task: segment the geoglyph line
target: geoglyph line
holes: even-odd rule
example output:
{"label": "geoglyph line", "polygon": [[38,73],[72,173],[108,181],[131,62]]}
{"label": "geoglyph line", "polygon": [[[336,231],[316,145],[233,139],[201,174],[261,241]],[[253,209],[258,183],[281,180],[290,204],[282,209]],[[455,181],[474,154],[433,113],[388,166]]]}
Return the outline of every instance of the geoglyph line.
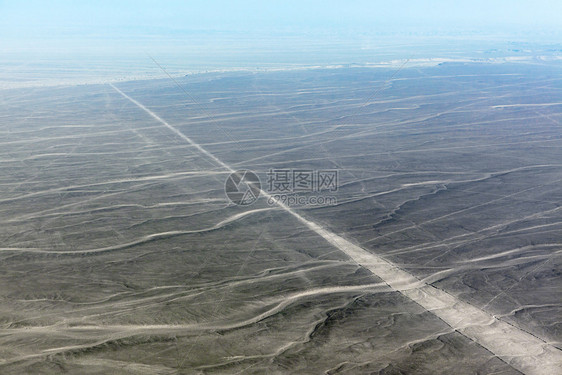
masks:
{"label": "geoglyph line", "polygon": [[[465,302],[442,290],[425,283],[392,263],[356,245],[344,238],[307,219],[283,203],[275,200],[278,206],[323,238],[329,243],[343,252],[359,265],[369,270],[392,288],[420,305],[437,316],[455,330],[479,344],[515,368],[529,375],[553,375],[562,373],[562,351],[528,332],[503,321],[485,311]],[[170,130],[215,163],[231,173],[236,171],[143,105],[110,83],[112,88]],[[261,189],[261,194],[267,198],[272,197]]]}

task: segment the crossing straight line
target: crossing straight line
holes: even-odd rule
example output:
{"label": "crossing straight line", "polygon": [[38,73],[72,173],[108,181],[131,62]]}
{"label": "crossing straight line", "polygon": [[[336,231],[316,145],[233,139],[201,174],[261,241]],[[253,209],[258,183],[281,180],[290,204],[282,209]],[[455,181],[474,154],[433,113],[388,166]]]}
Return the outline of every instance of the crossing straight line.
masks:
{"label": "crossing straight line", "polygon": [[[393,289],[415,302],[441,319],[453,329],[482,346],[510,365],[528,375],[560,375],[562,367],[562,351],[530,333],[504,321],[483,310],[463,301],[448,293],[424,282],[390,262],[358,246],[341,236],[304,217],[282,202],[273,199],[279,207],[348,256],[359,265],[369,270]],[[235,170],[139,102],[126,94],[111,83],[112,88],[170,130],[215,163],[232,174]],[[272,195],[261,189],[260,194],[269,199]]]}

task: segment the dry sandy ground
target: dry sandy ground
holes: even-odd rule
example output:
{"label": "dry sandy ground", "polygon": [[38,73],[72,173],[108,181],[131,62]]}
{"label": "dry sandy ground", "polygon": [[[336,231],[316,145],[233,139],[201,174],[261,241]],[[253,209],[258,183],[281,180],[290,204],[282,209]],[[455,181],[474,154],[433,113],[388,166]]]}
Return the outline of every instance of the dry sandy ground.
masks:
{"label": "dry sandy ground", "polygon": [[[294,72],[208,74],[178,80],[189,96],[169,80],[137,81],[117,84],[6,90],[1,92],[0,213],[1,304],[0,373],[151,374],[243,373],[518,374],[556,374],[560,366],[560,279],[562,164],[560,66],[552,65],[450,63],[434,67],[405,69],[388,83],[391,71],[355,68]],[[340,170],[336,205],[316,207],[267,204],[267,190],[253,206],[230,205],[224,193],[224,182],[230,171],[245,168],[258,172],[264,186],[269,168]]]}

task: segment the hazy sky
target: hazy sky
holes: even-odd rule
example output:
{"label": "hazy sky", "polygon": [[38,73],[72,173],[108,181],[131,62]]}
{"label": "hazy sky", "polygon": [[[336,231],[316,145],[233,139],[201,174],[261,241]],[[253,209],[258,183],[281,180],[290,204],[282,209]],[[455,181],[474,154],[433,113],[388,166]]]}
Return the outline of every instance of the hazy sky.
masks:
{"label": "hazy sky", "polygon": [[[417,57],[450,57],[447,53],[464,46],[458,39],[467,38],[466,51],[480,51],[496,48],[481,44],[474,40],[507,42],[534,41],[559,44],[562,33],[562,0],[473,0],[467,1],[445,0],[348,0],[344,1],[324,0],[245,0],[155,1],[139,0],[59,1],[0,1],[0,53],[9,64],[54,60],[59,61],[80,60],[80,64],[91,63],[92,59],[105,59],[107,67],[114,66],[119,62],[125,70],[131,60],[147,63],[146,53],[150,52],[167,63],[175,60],[178,65],[261,66],[271,64],[322,64],[393,60],[410,56],[414,45]],[[512,47],[500,46],[498,50],[505,51]],[[418,36],[429,38],[419,42]]]}
{"label": "hazy sky", "polygon": [[158,29],[193,30],[290,31],[298,32],[344,30],[369,32],[386,30],[395,31],[412,29],[435,31],[443,31],[455,29],[473,29],[509,32],[521,30],[562,30],[562,0],[537,0],[531,1],[509,0],[481,0],[459,1],[450,0],[340,1],[327,0],[297,1],[290,0],[232,1],[221,0],[179,1],[117,1],[0,1],[0,33],[14,37],[38,36],[46,30],[55,33],[71,30],[76,33],[111,33],[117,28],[140,34]]}

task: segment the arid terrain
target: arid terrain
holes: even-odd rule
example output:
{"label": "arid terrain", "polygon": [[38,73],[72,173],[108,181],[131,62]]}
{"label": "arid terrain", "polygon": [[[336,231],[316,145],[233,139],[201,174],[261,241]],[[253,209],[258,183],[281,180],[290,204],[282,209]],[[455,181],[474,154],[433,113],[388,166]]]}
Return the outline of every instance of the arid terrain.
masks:
{"label": "arid terrain", "polygon": [[[562,290],[561,286],[562,220],[562,64],[558,61],[531,60],[523,62],[444,62],[434,66],[352,67],[262,72],[217,72],[173,78],[65,86],[0,89],[0,374],[559,374],[562,367]],[[337,187],[299,195],[336,199],[325,205],[271,203],[267,182],[272,170],[337,171]],[[260,198],[251,205],[234,205],[225,194],[225,183],[231,171],[252,170],[261,180]]]}

